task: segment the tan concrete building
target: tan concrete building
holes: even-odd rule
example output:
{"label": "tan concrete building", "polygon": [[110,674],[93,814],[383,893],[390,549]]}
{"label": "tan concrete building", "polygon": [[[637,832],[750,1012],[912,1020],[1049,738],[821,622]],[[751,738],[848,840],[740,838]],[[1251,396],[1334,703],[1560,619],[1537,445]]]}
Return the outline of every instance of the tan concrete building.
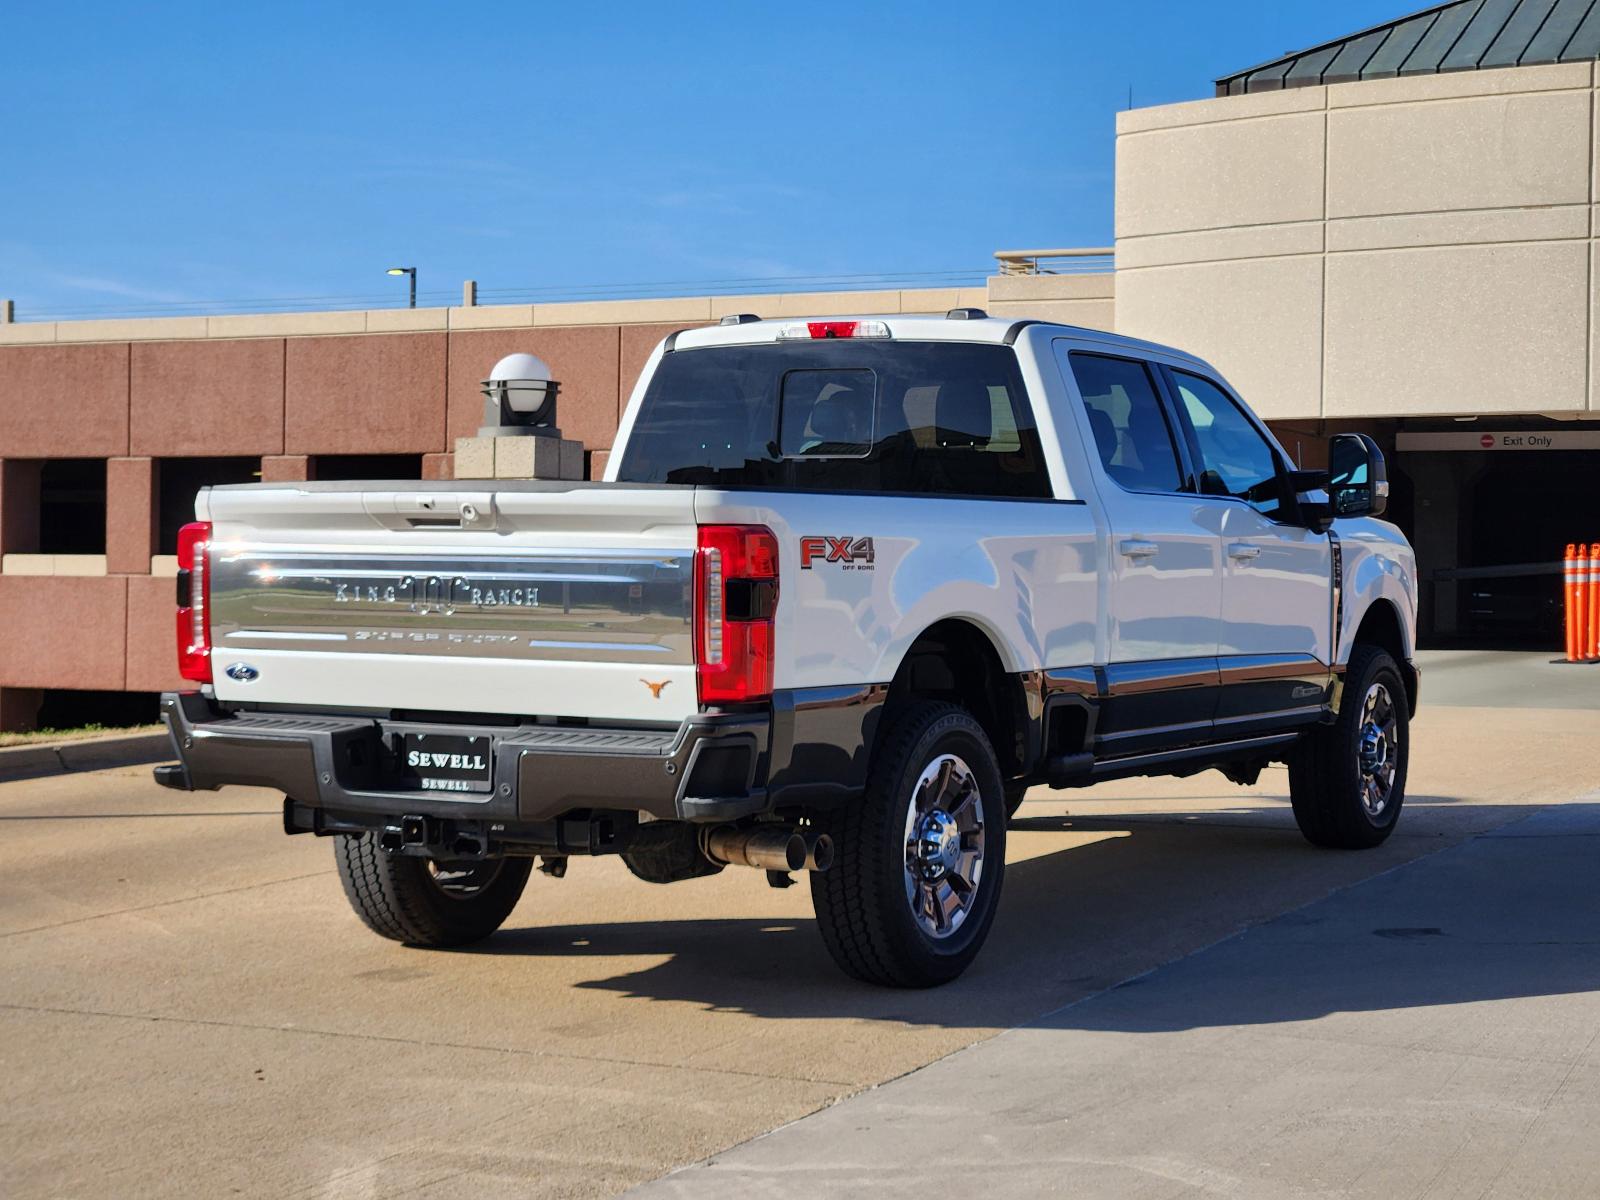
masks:
{"label": "tan concrete building", "polygon": [[[1594,365],[1599,342],[1600,221],[1597,65],[1600,11],[1568,0],[1461,0],[1219,81],[1217,99],[1125,112],[1118,118],[1116,185],[1117,331],[1178,344],[1213,361],[1290,443],[1352,423],[1378,435],[1389,451],[1396,490],[1392,514],[1416,542],[1423,576],[1423,628],[1434,636],[1558,635],[1559,578],[1533,569],[1559,561],[1566,543],[1600,537],[1600,380]],[[1534,61],[1581,52],[1586,61]]]}

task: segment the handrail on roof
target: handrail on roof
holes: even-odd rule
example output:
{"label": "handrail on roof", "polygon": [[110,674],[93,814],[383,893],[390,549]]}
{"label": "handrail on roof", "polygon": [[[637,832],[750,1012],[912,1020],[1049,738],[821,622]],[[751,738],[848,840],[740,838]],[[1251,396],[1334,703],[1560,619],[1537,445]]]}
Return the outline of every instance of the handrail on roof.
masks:
{"label": "handrail on roof", "polygon": [[[1001,273],[1018,275],[1096,273],[1113,269],[1114,247],[1073,248],[1003,250],[994,252],[994,257],[999,260]],[[1042,260],[1050,265],[1041,265]]]}

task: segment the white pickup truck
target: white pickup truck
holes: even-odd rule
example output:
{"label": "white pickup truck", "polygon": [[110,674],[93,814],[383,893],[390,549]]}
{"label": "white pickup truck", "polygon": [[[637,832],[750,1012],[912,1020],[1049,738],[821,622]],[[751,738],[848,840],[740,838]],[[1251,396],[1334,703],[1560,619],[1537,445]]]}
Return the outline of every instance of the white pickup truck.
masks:
{"label": "white pickup truck", "polygon": [[156,769],[160,783],[187,790],[242,783],[282,790],[285,832],[332,835],[346,894],[375,932],[417,946],[454,946],[490,936],[512,912],[534,864],[559,877],[573,855],[618,854],[638,877],[661,884],[751,865],[778,887],[807,872],[822,939],[845,972],[882,985],[925,986],[953,979],[974,959],[994,920],[1003,884],[1007,819],[1030,786],[1079,787],[1116,777],[1217,771],[1248,784],[1269,761],[1287,762],[1295,817],[1318,846],[1374,847],[1392,832],[1405,797],[1409,720],[1416,706],[1414,556],[1397,529],[1379,520],[1388,488],[1378,447],[1360,434],[1332,438],[1329,471],[1296,470],[1271,434],[1207,364],[1170,348],[1088,330],[961,309],[946,315],[763,321],[746,315],[668,337],[653,354],[629,402],[604,482],[292,483],[208,488],[181,540],[178,621],[180,669],[200,686],[161,699],[179,762]]}

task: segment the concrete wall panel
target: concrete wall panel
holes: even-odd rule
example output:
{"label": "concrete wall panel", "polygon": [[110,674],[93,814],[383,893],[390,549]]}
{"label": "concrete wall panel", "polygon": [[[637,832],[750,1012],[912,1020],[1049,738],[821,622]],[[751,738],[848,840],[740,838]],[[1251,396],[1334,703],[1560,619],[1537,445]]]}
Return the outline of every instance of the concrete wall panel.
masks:
{"label": "concrete wall panel", "polygon": [[148,573],[157,542],[156,518],[157,468],[152,458],[115,458],[107,461],[106,502],[106,569],[112,573]]}
{"label": "concrete wall panel", "polygon": [[280,454],[284,448],[284,419],[285,344],[282,338],[148,343],[132,346],[130,453],[157,457]]}
{"label": "concrete wall panel", "polygon": [[[4,649],[0,656],[0,686],[118,690],[124,687],[127,577],[10,576],[0,574],[0,612],[6,613]],[[165,581],[171,599],[171,580]]]}
{"label": "concrete wall panel", "polygon": [[992,277],[986,294],[990,303],[1005,301],[1061,301],[1111,299],[1115,290],[1114,275],[1107,273],[1054,275],[1004,275]]}
{"label": "concrete wall panel", "polygon": [[1246,120],[1324,110],[1326,101],[1323,90],[1318,88],[1297,88],[1284,90],[1259,92],[1228,98],[1226,105],[1217,105],[1211,99],[1120,111],[1116,116],[1116,128],[1118,136],[1191,125]]}
{"label": "concrete wall panel", "polygon": [[1454,247],[1337,255],[1328,257],[1325,416],[1565,411],[1585,407],[1588,325],[1587,246],[1583,241]]}
{"label": "concrete wall panel", "polygon": [[56,326],[56,342],[78,342],[138,341],[151,339],[202,338],[207,336],[208,318],[200,317],[114,319],[58,322]]}
{"label": "concrete wall panel", "polygon": [[1556,206],[1407,214],[1330,220],[1327,224],[1327,247],[1329,252],[1520,241],[1537,241],[1586,238],[1590,230],[1589,205]]}
{"label": "concrete wall panel", "polygon": [[1329,115],[1327,205],[1329,218],[1589,202],[1589,91],[1562,91],[1502,95],[1423,104],[1378,106],[1334,111]]}
{"label": "concrete wall panel", "polygon": [[449,309],[448,324],[451,331],[508,328],[524,328],[533,326],[533,304],[515,305],[491,305],[453,308]]}
{"label": "concrete wall panel", "polygon": [[1118,275],[1116,309],[1117,332],[1175,345],[1210,361],[1264,418],[1280,419],[1317,416],[1320,408],[1322,259],[1318,255],[1176,266],[1123,272]]}
{"label": "concrete wall panel", "polygon": [[151,691],[171,690],[197,686],[184,680],[177,674],[174,591],[173,580],[169,577],[130,577],[128,584],[126,635],[126,686],[128,690]]}
{"label": "concrete wall panel", "polygon": [[1587,364],[1588,376],[1588,409],[1592,412],[1600,412],[1600,241],[1590,242],[1590,258],[1588,278],[1589,302],[1589,334],[1590,338]]}
{"label": "concrete wall panel", "polygon": [[1119,239],[1144,235],[1321,219],[1323,195],[1324,113],[1310,112],[1245,121],[1228,121],[1124,136],[1118,139],[1116,162],[1116,234]]}
{"label": "concrete wall panel", "polygon": [[62,346],[52,345],[0,347],[0,458],[110,457],[129,453],[129,345],[122,343]]}
{"label": "concrete wall panel", "polygon": [[363,311],[333,311],[329,312],[299,312],[227,315],[207,318],[207,336],[215,338],[313,336],[365,333],[367,314]]}
{"label": "concrete wall panel", "polygon": [[1590,87],[1592,79],[1591,62],[1575,62],[1474,71],[1464,71],[1357,81],[1331,85],[1326,88],[1328,108],[1332,109],[1446,100],[1506,94]]}
{"label": "concrete wall panel", "polygon": [[610,447],[617,425],[616,405],[620,332],[616,326],[497,330],[451,333],[449,345],[449,435],[451,448],[456,437],[472,437],[481,425],[483,412],[482,382],[498,359],[515,352],[533,353],[544,360],[562,386],[558,398],[557,421],[565,437],[580,440],[590,449]]}
{"label": "concrete wall panel", "polygon": [[625,326],[621,332],[619,415],[626,406],[650,355],[658,344],[673,331],[685,326],[683,325]]}
{"label": "concrete wall panel", "polygon": [[1108,298],[1100,300],[991,302],[986,311],[992,316],[1004,317],[1029,318],[1112,332],[1115,325],[1115,302]]}
{"label": "concrete wall panel", "polygon": [[286,344],[284,453],[295,454],[362,454],[440,452],[445,450],[445,392],[447,337],[445,333],[428,332],[358,337],[290,338]]}

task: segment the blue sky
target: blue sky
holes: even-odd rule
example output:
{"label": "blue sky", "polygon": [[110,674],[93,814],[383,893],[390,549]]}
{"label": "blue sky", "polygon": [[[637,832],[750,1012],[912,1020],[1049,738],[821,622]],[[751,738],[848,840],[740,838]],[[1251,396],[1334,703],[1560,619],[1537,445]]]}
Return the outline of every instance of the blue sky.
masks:
{"label": "blue sky", "polygon": [[1064,3],[641,4],[290,3],[264,4],[13,4],[0,37],[0,294],[17,300],[19,320],[55,314],[172,312],[205,301],[239,311],[291,300],[305,307],[403,299],[404,281],[384,277],[388,265],[417,265],[423,302],[458,302],[461,280],[474,277],[487,296],[579,296],[587,289],[685,294],[718,280],[954,272],[982,276],[996,248],[1110,243],[1114,115],[1132,96],[1136,107],[1208,96],[1213,77],[1410,11],[1404,0]]}

